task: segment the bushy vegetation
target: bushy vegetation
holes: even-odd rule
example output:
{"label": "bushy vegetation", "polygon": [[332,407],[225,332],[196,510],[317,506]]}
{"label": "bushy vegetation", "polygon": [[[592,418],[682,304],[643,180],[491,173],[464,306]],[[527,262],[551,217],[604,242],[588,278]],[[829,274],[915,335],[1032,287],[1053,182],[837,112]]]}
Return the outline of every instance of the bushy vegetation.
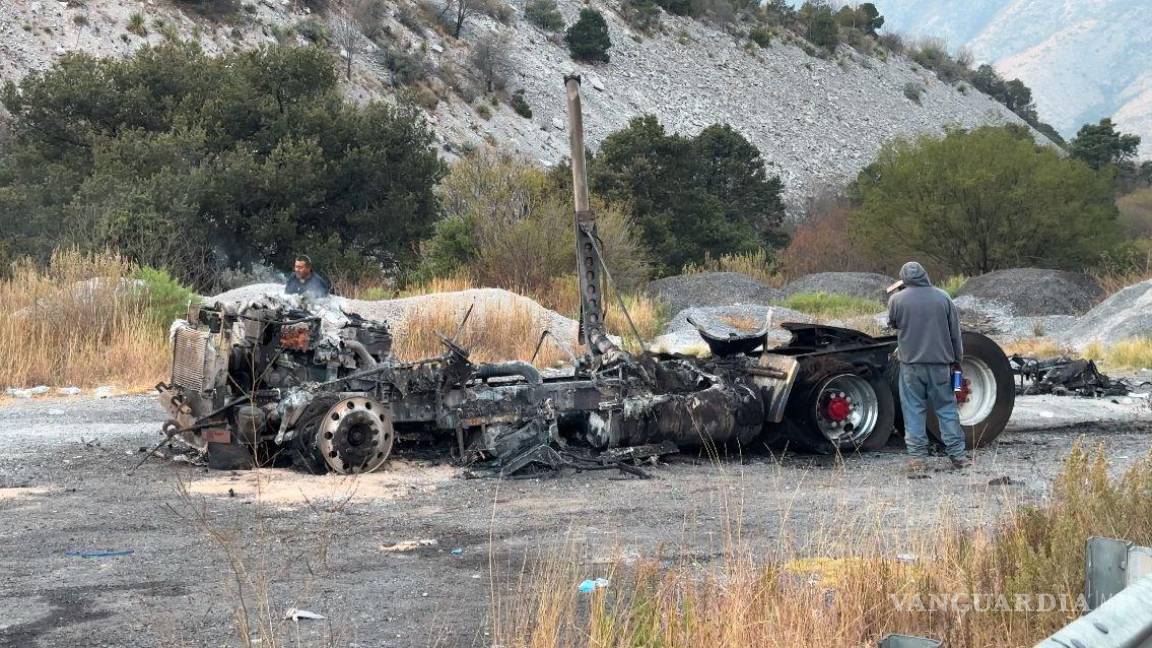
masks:
{"label": "bushy vegetation", "polygon": [[885,305],[877,301],[844,295],[821,293],[802,293],[789,296],[781,303],[783,307],[812,315],[822,320],[833,319],[839,319],[860,316],[872,315],[885,309]]}
{"label": "bushy vegetation", "polygon": [[564,19],[557,7],[555,0],[530,0],[525,6],[525,16],[528,21],[546,31],[555,32],[564,29]]}
{"label": "bushy vegetation", "polygon": [[948,271],[974,275],[998,269],[1029,266],[1079,269],[1094,262],[1117,244],[1120,236],[1111,180],[1078,160],[1063,158],[1050,148],[1037,146],[1022,127],[984,127],[968,132],[956,130],[941,138],[923,137],[915,141],[898,141],[885,147],[877,161],[862,171],[856,184],[862,207],[854,214],[855,235],[876,254],[899,257],[917,256],[929,259]]}
{"label": "bushy vegetation", "polygon": [[1119,132],[1110,118],[1105,118],[1096,124],[1085,124],[1079,130],[1076,136],[1068,145],[1069,154],[1073,157],[1082,160],[1096,170],[1105,170],[1115,175],[1118,189],[1123,195],[1139,189],[1152,187],[1152,161],[1145,161],[1138,165],[1134,159],[1138,153],[1141,140],[1139,136]]}
{"label": "bushy vegetation", "polygon": [[608,50],[612,45],[606,21],[599,11],[589,8],[583,8],[580,13],[579,20],[567,29],[565,39],[574,60],[589,62],[609,62]]}
{"label": "bushy vegetation", "polygon": [[434,139],[417,108],[374,104],[356,108],[339,95],[334,58],[316,48],[275,47],[211,58],[189,43],[143,48],[128,59],[101,59],[68,54],[52,67],[4,88],[2,101],[13,116],[9,141],[0,150],[0,236],[12,257],[30,255],[43,261],[61,243],[91,250],[114,247],[136,263],[168,270],[184,281],[206,283],[220,269],[253,260],[288,267],[294,254],[306,251],[330,271],[357,271],[413,259],[418,241],[428,235],[438,214],[432,188],[444,172],[432,146]]}
{"label": "bushy vegetation", "polygon": [[660,272],[674,272],[686,264],[731,253],[749,251],[779,243],[783,210],[780,179],[768,175],[759,150],[728,125],[712,125],[693,138],[668,133],[653,115],[634,118],[627,128],[607,136],[590,166],[590,183],[593,191],[613,201],[630,204],[637,224]]}
{"label": "bushy vegetation", "polygon": [[[434,236],[425,244],[422,274],[427,277],[446,276],[463,272],[479,284],[506,287],[535,293],[541,291],[557,278],[571,274],[574,268],[575,233],[572,223],[571,192],[556,174],[549,174],[527,162],[491,152],[478,152],[456,163],[439,188],[445,217],[436,224]],[[625,211],[598,198],[594,205],[598,220],[598,233],[613,277],[623,290],[635,288],[648,277],[647,253]]]}

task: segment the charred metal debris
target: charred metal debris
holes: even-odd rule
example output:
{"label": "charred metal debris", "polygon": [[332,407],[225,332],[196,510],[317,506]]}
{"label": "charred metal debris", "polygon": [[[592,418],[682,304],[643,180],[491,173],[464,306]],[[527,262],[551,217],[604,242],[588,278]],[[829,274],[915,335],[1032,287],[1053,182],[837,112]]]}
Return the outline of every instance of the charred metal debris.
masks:
{"label": "charred metal debris", "polygon": [[1127,395],[1139,390],[1147,390],[1152,384],[1147,382],[1139,383],[1125,379],[1114,379],[1100,372],[1092,360],[1076,359],[1065,357],[1042,360],[1015,354],[1009,358],[1013,372],[1018,376],[1017,393],[1021,395],[1042,395],[1046,394],[1095,398]]}
{"label": "charred metal debris", "polygon": [[[610,280],[588,198],[578,77],[566,77],[574,196],[577,270],[581,294],[578,338],[586,350],[565,374],[545,374],[528,362],[479,363],[454,338],[441,334],[442,354],[413,362],[400,362],[392,353],[393,335],[387,324],[341,311],[339,299],[307,300],[295,295],[268,296],[248,303],[198,306],[172,327],[172,372],[170,381],[158,386],[161,402],[170,415],[162,432],[206,451],[212,468],[239,468],[287,460],[310,472],[362,473],[381,468],[397,443],[434,439],[453,447],[453,454],[474,473],[509,477],[537,471],[618,469],[642,477],[639,465],[682,448],[742,451],[756,442],[832,454],[882,448],[896,429],[895,340],[841,328],[804,324],[782,324],[793,335],[789,344],[769,349],[768,326],[747,335],[716,335],[696,325],[712,356],[704,359],[661,353],[628,353],[606,332],[602,299]],[[1006,425],[1014,399],[1012,372],[1002,351],[988,337],[965,333],[965,385],[959,393],[961,420],[974,446],[992,441]]]}

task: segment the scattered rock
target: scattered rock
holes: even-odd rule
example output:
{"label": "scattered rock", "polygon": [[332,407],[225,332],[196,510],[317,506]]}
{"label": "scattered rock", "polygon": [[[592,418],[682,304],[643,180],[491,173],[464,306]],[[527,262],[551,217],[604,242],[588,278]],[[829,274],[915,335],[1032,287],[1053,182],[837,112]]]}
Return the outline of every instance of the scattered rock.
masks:
{"label": "scattered rock", "polygon": [[731,272],[708,272],[671,276],[650,282],[647,287],[648,292],[663,303],[673,312],[678,312],[687,308],[705,306],[722,306],[736,304],[750,304],[769,305],[780,300],[783,296],[780,291],[765,285],[744,274]]}
{"label": "scattered rock", "polygon": [[968,296],[981,300],[1006,304],[1015,316],[1079,315],[1088,311],[1104,296],[1104,292],[1094,280],[1086,275],[1070,272],[1032,268],[1024,268],[997,271],[969,279],[958,293],[958,297]]}
{"label": "scattered rock", "polygon": [[784,286],[783,291],[785,296],[808,293],[822,293],[877,300],[882,306],[887,300],[885,289],[896,280],[892,277],[875,273],[853,272],[824,272],[801,277]]}

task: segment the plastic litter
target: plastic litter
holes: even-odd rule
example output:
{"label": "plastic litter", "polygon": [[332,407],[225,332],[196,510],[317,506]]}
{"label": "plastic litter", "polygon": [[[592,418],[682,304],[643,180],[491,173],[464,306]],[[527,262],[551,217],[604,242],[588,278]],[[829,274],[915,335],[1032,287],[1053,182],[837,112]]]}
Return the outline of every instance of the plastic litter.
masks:
{"label": "plastic litter", "polygon": [[454,556],[458,556],[456,557],[462,556],[464,552],[462,548],[453,548],[450,553]]}
{"label": "plastic litter", "polygon": [[323,620],[327,617],[310,611],[293,608],[288,608],[283,619],[296,621],[303,620]]}
{"label": "plastic litter", "polygon": [[581,593],[590,593],[598,589],[607,588],[610,584],[610,580],[603,578],[598,578],[594,580],[586,580],[580,583],[578,588]]}
{"label": "plastic litter", "polygon": [[61,387],[56,390],[57,394],[64,396],[73,396],[81,394],[81,389],[78,387],[69,387]]}
{"label": "plastic litter", "polygon": [[71,551],[65,552],[66,556],[74,557],[89,558],[117,557],[130,555],[134,554],[134,550],[97,550],[93,551]]}

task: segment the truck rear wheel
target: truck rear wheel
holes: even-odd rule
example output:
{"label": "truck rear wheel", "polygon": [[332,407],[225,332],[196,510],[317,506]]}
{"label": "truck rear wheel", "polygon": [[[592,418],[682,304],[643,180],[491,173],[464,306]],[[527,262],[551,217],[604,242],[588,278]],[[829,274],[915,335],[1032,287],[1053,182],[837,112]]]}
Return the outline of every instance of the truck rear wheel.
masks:
{"label": "truck rear wheel", "polygon": [[[1014,406],[1015,392],[1014,378],[1008,358],[1003,351],[993,340],[979,333],[965,332],[963,336],[964,356],[961,365],[965,388],[957,399],[961,425],[965,433],[968,449],[982,447],[991,443],[1003,432],[1010,418]],[[927,430],[932,439],[940,441],[939,424],[934,415],[928,415]]]}
{"label": "truck rear wheel", "polygon": [[815,359],[803,363],[785,414],[784,428],[789,440],[823,454],[877,450],[886,444],[892,432],[895,413],[895,403],[891,391],[883,377],[859,371],[850,364],[830,359]]}

